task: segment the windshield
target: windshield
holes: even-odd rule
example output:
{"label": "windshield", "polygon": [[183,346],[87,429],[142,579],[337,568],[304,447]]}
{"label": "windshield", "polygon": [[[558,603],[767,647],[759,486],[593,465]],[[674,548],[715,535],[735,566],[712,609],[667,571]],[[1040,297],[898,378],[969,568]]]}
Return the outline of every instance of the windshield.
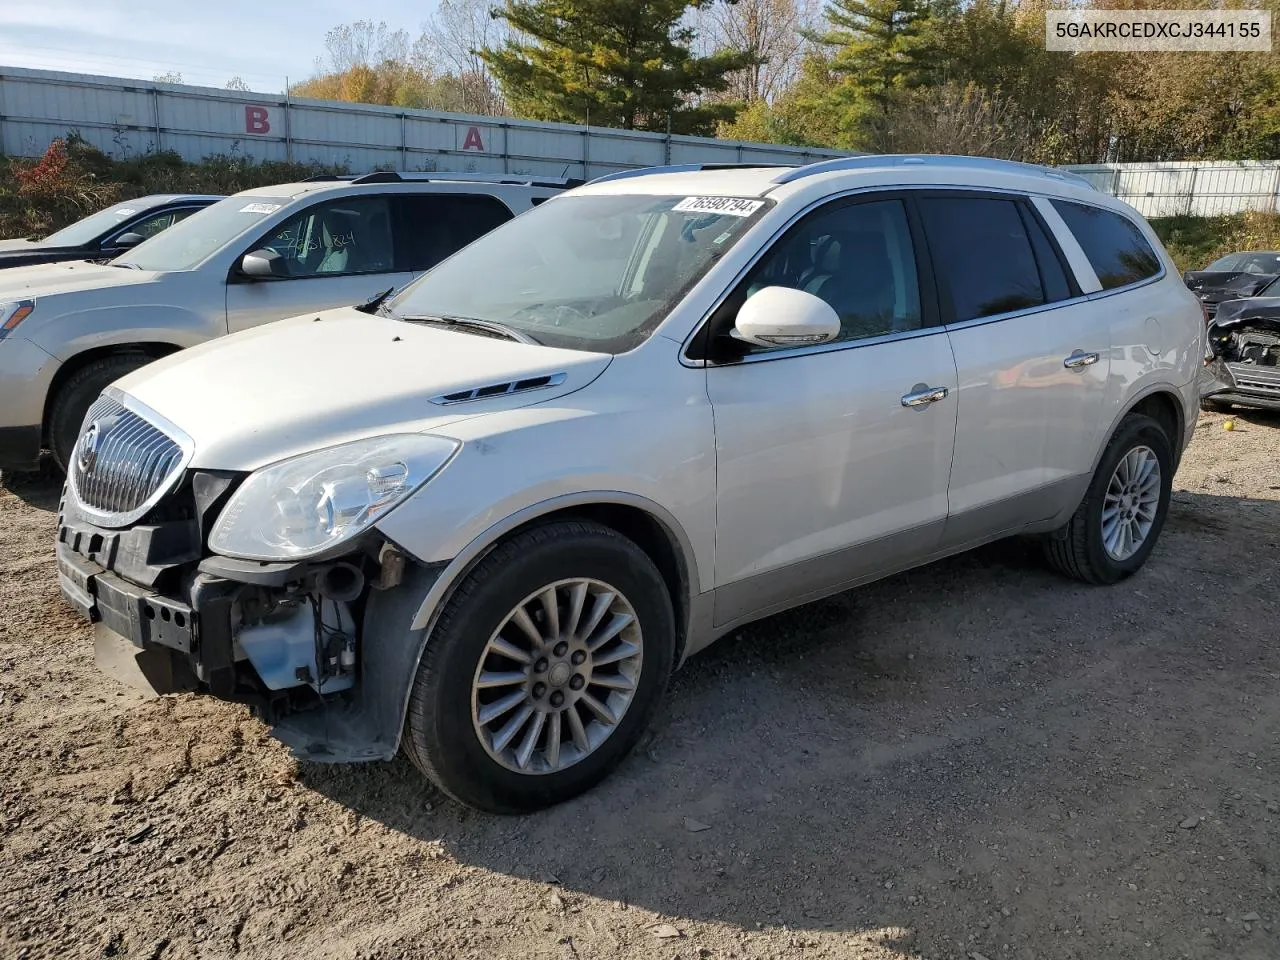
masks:
{"label": "windshield", "polygon": [[1223,272],[1236,271],[1259,275],[1274,274],[1280,273],[1280,253],[1267,252],[1265,253],[1236,253],[1227,255],[1211,263],[1205,270]]}
{"label": "windshield", "polygon": [[292,201],[287,198],[248,196],[233,196],[220,201],[194,214],[116,258],[112,263],[154,271],[181,271],[193,269],[222,247],[253,228],[261,221]]}
{"label": "windshield", "polygon": [[385,304],[393,315],[409,319],[427,317],[470,319],[506,325],[546,345],[614,353],[623,352],[642,342],[686,292],[760,217],[768,202],[758,198],[609,195],[560,196],[505,224],[452,256]]}
{"label": "windshield", "polygon": [[85,245],[107,233],[133,216],[155,205],[149,202],[130,201],[117,204],[100,211],[46,237],[41,241],[41,245],[73,247]]}

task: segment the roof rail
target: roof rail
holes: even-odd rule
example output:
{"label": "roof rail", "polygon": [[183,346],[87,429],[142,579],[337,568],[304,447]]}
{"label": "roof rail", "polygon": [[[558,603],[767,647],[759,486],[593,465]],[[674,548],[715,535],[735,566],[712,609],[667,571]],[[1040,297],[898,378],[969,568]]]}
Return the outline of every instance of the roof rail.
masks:
{"label": "roof rail", "polygon": [[691,172],[711,170],[778,168],[795,168],[792,164],[764,163],[712,162],[708,163],[693,163],[651,166],[618,171],[595,178],[587,182],[595,184],[653,174]]}
{"label": "roof rail", "polygon": [[342,175],[326,174],[309,177],[298,182],[349,182],[355,184],[393,183],[408,182],[470,182],[563,188],[568,189],[585,183],[581,178],[550,177],[528,174],[493,174],[443,171],[401,172],[389,170],[377,170],[368,173]]}
{"label": "roof rail", "polygon": [[1078,174],[1049,167],[993,158],[929,154],[931,155],[862,155],[821,161],[781,173],[772,182],[782,184],[822,173],[837,171],[849,171],[897,165],[905,166],[926,165],[932,167],[947,167],[1042,176],[1095,189],[1092,183]]}
{"label": "roof rail", "polygon": [[580,178],[553,177],[531,174],[497,174],[465,172],[435,171],[410,172],[382,171],[375,171],[356,178],[353,182],[360,183],[405,182],[431,182],[438,181],[494,183],[503,184],[570,188],[586,182]]}

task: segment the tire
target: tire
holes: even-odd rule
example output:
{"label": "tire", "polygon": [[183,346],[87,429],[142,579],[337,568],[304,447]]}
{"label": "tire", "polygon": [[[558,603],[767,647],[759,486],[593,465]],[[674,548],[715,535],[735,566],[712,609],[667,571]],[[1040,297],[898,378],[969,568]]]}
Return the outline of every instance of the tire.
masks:
{"label": "tire", "polygon": [[[495,547],[456,587],[428,640],[411,689],[402,743],[410,760],[445,793],[462,804],[493,813],[523,813],[563,802],[594,786],[622,761],[647,727],[665,691],[675,660],[676,632],[671,599],[660,573],[646,554],[616,531],[590,521],[560,521],[528,529]],[[570,588],[562,582],[589,579],[601,593],[583,593],[590,602],[613,590],[636,616],[632,627],[602,645],[585,667],[567,667],[568,660],[552,657],[561,644],[538,647],[525,633],[512,633],[513,615],[554,584],[561,635],[573,640]],[[576,745],[586,716],[587,729],[597,736],[607,726],[584,707],[587,693],[611,705],[627,695],[594,684],[610,680],[609,669],[632,669],[630,699],[616,721],[593,749],[580,752]],[[525,757],[530,769],[521,771],[492,752],[501,737],[496,725],[514,720],[527,708],[536,711],[511,740],[510,750],[522,744],[534,725],[533,752]],[[500,632],[536,657],[523,666],[494,653],[490,643]],[[606,607],[597,627],[588,630],[590,603],[583,600],[578,624],[587,639],[603,637],[605,625],[617,621],[617,606]],[[528,678],[502,692],[478,689],[482,669]],[[489,728],[482,728],[483,710],[504,696],[526,698]],[[640,647],[639,665],[594,666],[607,652]],[[541,606],[532,608],[540,633],[554,633]],[[538,695],[535,672],[560,684]],[[556,694],[585,698],[558,708],[550,707]],[[593,678],[572,694],[568,683],[582,683],[582,676],[565,677],[576,669]],[[569,711],[579,713],[571,739]],[[561,734],[553,754],[550,742],[553,729]],[[582,648],[568,656],[589,656]]]}
{"label": "tire", "polygon": [[152,358],[139,354],[111,355],[92,361],[71,375],[61,386],[51,406],[48,424],[48,442],[58,467],[65,473],[76,444],[84,418],[90,406],[108,385],[150,362]]}
{"label": "tire", "polygon": [[[1105,449],[1083,500],[1067,524],[1047,536],[1044,542],[1047,559],[1053,567],[1065,575],[1090,584],[1112,584],[1126,578],[1141,568],[1154,548],[1168,513],[1174,468],[1172,446],[1161,424],[1148,416],[1134,413],[1126,417],[1121,423]],[[1136,550],[1129,556],[1119,560],[1108,551],[1103,534],[1103,507],[1109,486],[1122,460],[1130,454],[1144,448],[1154,454],[1159,467],[1158,498],[1150,528]]]}
{"label": "tire", "polygon": [[1232,411],[1232,406],[1231,402],[1213,399],[1214,398],[1202,398],[1200,401],[1200,409],[1207,412],[1224,413],[1228,413]]}

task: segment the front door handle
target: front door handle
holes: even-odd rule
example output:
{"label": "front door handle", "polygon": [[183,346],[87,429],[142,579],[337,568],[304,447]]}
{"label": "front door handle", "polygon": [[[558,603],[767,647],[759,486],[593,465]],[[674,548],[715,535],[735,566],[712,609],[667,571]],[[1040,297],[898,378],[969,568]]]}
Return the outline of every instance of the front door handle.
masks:
{"label": "front door handle", "polygon": [[1074,369],[1092,365],[1098,362],[1100,358],[1099,354],[1095,352],[1084,352],[1076,349],[1070,356],[1064,359],[1063,364],[1065,368]]}
{"label": "front door handle", "polygon": [[943,400],[948,396],[949,392],[947,387],[931,387],[919,385],[911,392],[901,397],[901,404],[905,407],[920,407]]}

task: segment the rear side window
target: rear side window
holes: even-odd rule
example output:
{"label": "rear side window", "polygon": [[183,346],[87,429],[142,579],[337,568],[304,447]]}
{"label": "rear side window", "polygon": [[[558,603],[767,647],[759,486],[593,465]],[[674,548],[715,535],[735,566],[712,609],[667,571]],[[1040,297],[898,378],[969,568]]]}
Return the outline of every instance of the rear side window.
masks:
{"label": "rear side window", "polygon": [[917,201],[923,219],[941,299],[943,321],[954,323],[1042,305],[1048,301],[1032,244],[1016,201],[983,197],[922,197]]}
{"label": "rear side window", "polygon": [[500,200],[488,195],[437,194],[433,195],[404,196],[399,198],[400,215],[397,222],[397,249],[403,258],[399,265],[400,270],[423,271],[429,269],[455,252],[513,217],[512,213]]}
{"label": "rear side window", "polygon": [[1051,202],[1077,240],[1095,272],[1104,290],[1113,289],[1153,277],[1160,272],[1160,260],[1139,228],[1127,218],[1107,210],[1083,204],[1055,199]]}

